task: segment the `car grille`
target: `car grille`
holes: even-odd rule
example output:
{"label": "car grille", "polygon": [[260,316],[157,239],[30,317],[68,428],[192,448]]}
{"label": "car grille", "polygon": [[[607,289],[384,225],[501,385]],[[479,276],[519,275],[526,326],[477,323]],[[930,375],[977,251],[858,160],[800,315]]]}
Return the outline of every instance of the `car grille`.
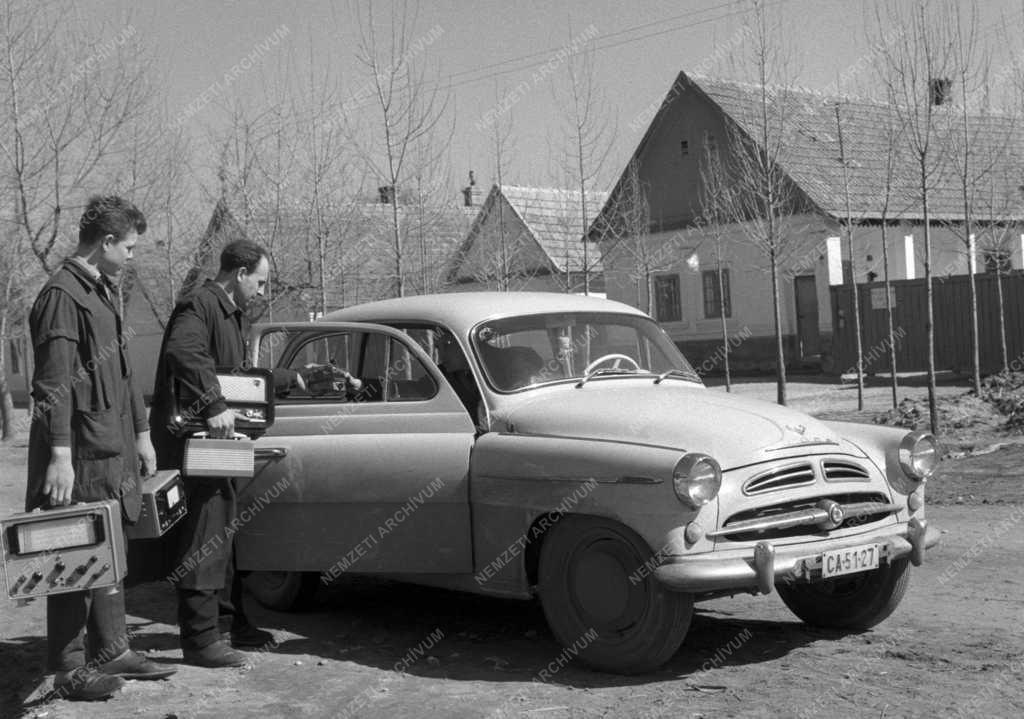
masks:
{"label": "car grille", "polygon": [[824,477],[827,481],[846,481],[867,480],[870,478],[867,470],[860,465],[852,462],[844,461],[829,460],[822,463],[822,469]]}
{"label": "car grille", "polygon": [[[872,493],[860,492],[819,496],[742,511],[729,517],[722,526],[727,529],[731,524],[746,520],[765,518],[805,509],[812,509],[824,498],[843,504],[866,503],[877,503],[881,507],[889,503],[889,499],[880,493]],[[752,531],[720,537],[725,540],[737,542],[758,541],[768,539],[776,539],[813,534],[828,535],[825,531],[809,525]],[[849,518],[833,531],[849,527],[871,523],[887,516],[891,513],[884,510],[874,514]]]}
{"label": "car grille", "polygon": [[814,470],[810,464],[804,463],[774,469],[756,476],[747,481],[743,487],[743,493],[747,495],[753,495],[811,484],[815,481]]}

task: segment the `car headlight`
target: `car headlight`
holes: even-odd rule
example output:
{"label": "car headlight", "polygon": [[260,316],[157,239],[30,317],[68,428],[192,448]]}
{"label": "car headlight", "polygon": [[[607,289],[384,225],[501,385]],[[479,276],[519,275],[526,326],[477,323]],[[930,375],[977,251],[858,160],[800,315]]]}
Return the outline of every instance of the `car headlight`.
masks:
{"label": "car headlight", "polygon": [[906,435],[900,443],[898,452],[900,467],[909,478],[919,481],[925,480],[934,473],[939,464],[941,452],[939,443],[931,433],[920,431],[914,431]]}
{"label": "car headlight", "polygon": [[722,474],[719,464],[709,456],[697,453],[692,453],[684,456],[677,464],[673,473],[673,481],[674,489],[679,499],[695,509],[707,504],[716,498],[721,486]]}

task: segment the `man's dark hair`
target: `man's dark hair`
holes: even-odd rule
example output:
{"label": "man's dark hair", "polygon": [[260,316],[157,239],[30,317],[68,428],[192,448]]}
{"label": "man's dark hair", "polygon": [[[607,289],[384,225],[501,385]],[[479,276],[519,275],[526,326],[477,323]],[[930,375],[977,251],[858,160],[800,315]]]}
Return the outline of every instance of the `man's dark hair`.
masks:
{"label": "man's dark hair", "polygon": [[79,222],[79,242],[85,244],[93,244],[107,235],[113,235],[119,243],[132,231],[142,234],[147,230],[147,223],[144,215],[133,203],[121,197],[113,195],[95,195],[90,198]]}
{"label": "man's dark hair", "polygon": [[248,274],[254,272],[261,259],[265,257],[269,259],[269,255],[260,245],[248,240],[236,240],[225,246],[220,255],[220,272],[231,272],[243,267]]}

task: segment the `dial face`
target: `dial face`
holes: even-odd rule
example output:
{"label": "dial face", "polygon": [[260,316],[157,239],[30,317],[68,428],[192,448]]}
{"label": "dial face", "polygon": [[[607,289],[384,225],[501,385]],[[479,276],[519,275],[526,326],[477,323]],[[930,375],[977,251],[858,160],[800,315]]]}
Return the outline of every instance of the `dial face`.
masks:
{"label": "dial face", "polygon": [[172,508],[177,506],[181,498],[179,490],[177,486],[172,486],[166,491],[166,496],[168,508]]}
{"label": "dial face", "polygon": [[15,526],[18,554],[27,554],[48,551],[53,551],[94,544],[100,540],[95,515],[65,517],[30,522]]}

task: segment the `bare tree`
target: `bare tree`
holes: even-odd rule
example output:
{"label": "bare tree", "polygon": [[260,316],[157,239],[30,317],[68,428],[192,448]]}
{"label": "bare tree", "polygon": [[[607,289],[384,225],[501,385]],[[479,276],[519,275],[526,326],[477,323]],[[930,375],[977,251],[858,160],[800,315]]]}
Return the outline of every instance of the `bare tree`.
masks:
{"label": "bare tree", "polygon": [[705,238],[710,238],[713,244],[715,256],[716,281],[718,286],[723,358],[726,391],[731,393],[731,381],[728,328],[727,324],[725,274],[723,262],[730,203],[728,199],[730,188],[725,169],[716,144],[711,144],[706,136],[703,143],[703,162],[701,166],[701,210],[699,224]]}
{"label": "bare tree", "polygon": [[[356,143],[372,173],[383,180],[391,205],[391,225],[395,295],[404,296],[406,289],[406,266],[398,203],[399,193],[423,168],[439,162],[444,155],[448,143],[437,133],[446,134],[449,141],[454,125],[445,129],[443,121],[447,111],[448,94],[441,92],[439,83],[427,83],[426,63],[413,59],[418,7],[407,2],[394,3],[387,27],[389,40],[385,45],[380,42],[373,12],[373,3],[368,0],[358,16],[360,36],[358,58],[365,70],[379,120],[372,124],[371,134],[375,139]],[[411,166],[414,153],[418,155],[419,168]],[[352,138],[352,124],[346,124]]]}
{"label": "bare tree", "polygon": [[[24,334],[26,304],[67,246],[65,239],[70,222],[90,191],[99,186],[112,186],[128,196],[134,191],[132,167],[125,167],[125,157],[135,156],[153,132],[150,122],[152,93],[147,52],[132,45],[136,30],[130,23],[119,27],[75,17],[71,4],[46,4],[23,0],[1,0],[0,5],[0,78],[2,105],[0,112],[0,224],[5,244],[1,262],[10,270],[4,277],[4,304],[0,312],[0,341],[6,344],[0,354],[0,376],[7,378],[7,338]],[[10,395],[5,380],[0,386],[0,401],[7,433],[10,429]],[[29,264],[34,265],[34,271],[17,271]]]}
{"label": "bare tree", "polygon": [[883,263],[883,280],[886,299],[887,337],[889,360],[892,405],[895,409],[898,404],[898,386],[895,341],[893,320],[892,289],[889,271],[888,240],[889,217],[893,193],[897,150],[901,143],[900,130],[896,122],[891,104],[886,104],[882,130],[884,138],[885,161],[881,201],[881,221],[880,226]]}
{"label": "bare tree", "polygon": [[[5,175],[11,184],[15,204],[13,218],[44,272],[49,273],[55,268],[54,255],[64,228],[64,214],[103,178],[106,183],[127,179],[119,167],[137,139],[138,123],[149,118],[153,92],[149,79],[149,59],[144,51],[128,45],[135,33],[133,26],[93,29],[66,22],[65,8],[15,0],[3,0],[2,80],[5,86],[5,131],[0,139]],[[133,188],[122,184],[118,189],[128,195]]]}
{"label": "bare tree", "polygon": [[969,98],[982,87],[990,62],[989,54],[979,46],[977,33],[978,15],[976,2],[970,2],[966,25],[958,4],[944,6],[946,15],[942,20],[950,26],[946,31],[952,36],[956,82],[960,90],[959,117],[949,132],[952,166],[956,174],[961,196],[964,214],[962,223],[949,223],[949,228],[961,239],[967,258],[970,301],[972,383],[975,393],[981,392],[977,286],[975,275],[976,266],[975,209],[978,190],[982,180],[992,169],[993,156],[984,161],[978,151],[979,135],[985,128],[975,126],[971,117]]}
{"label": "bare tree", "polygon": [[[569,56],[566,61],[567,81],[561,92],[555,85],[555,100],[564,109],[562,114],[563,128],[562,172],[579,192],[579,215],[585,236],[590,218],[599,208],[588,207],[588,193],[594,190],[603,177],[606,162],[616,135],[614,118],[609,117],[609,105],[604,99],[595,77],[594,64],[595,49],[592,41],[580,54]],[[582,265],[583,293],[589,294],[592,265],[588,243],[583,236]],[[571,282],[567,282],[567,291],[571,291]]]}
{"label": "bare tree", "polygon": [[[1000,345],[1000,365],[1004,373],[1010,372],[1010,361],[1007,342],[1006,329],[1007,314],[1005,300],[1003,278],[1011,265],[1012,245],[1019,229],[1009,218],[1019,207],[1016,200],[1014,188],[1019,184],[1019,179],[1006,167],[986,174],[979,192],[979,204],[982,209],[978,217],[981,230],[978,245],[987,255],[986,259],[996,277],[997,311]],[[1006,124],[1011,125],[1017,120],[1007,117]]]}
{"label": "bare tree", "polygon": [[[504,184],[504,173],[510,161],[510,153],[514,151],[514,140],[512,136],[513,116],[511,110],[505,116],[496,118],[492,126],[492,145],[496,186],[500,191]],[[498,268],[497,273],[498,283],[497,290],[505,292],[510,290],[513,268],[513,249],[510,245],[510,239],[506,220],[505,203],[502,197],[497,197],[497,220]],[[495,100],[500,99],[497,83],[495,89]]]}
{"label": "bare tree", "polygon": [[880,32],[893,27],[900,27],[903,42],[881,45],[878,54],[880,75],[896,113],[909,151],[915,161],[924,236],[924,264],[927,312],[926,327],[926,350],[930,422],[932,432],[937,434],[939,429],[936,399],[935,343],[930,194],[942,169],[942,161],[938,139],[941,135],[946,116],[945,109],[936,103],[937,95],[948,89],[946,81],[954,67],[954,42],[949,33],[933,20],[934,8],[922,0],[911,3],[889,6],[886,13],[876,7],[876,25]]}
{"label": "bare tree", "polygon": [[856,353],[857,387],[858,410],[862,411],[864,407],[863,401],[864,383],[863,348],[859,294],[857,282],[854,246],[855,225],[851,207],[849,172],[849,158],[846,153],[843,131],[843,122],[841,108],[842,102],[837,102],[834,107],[836,122],[840,165],[843,182],[843,193],[845,209],[845,215],[842,223],[846,241],[851,271],[851,284],[853,307],[853,317]]}
{"label": "bare tree", "polygon": [[729,203],[726,211],[731,221],[736,223],[750,243],[767,259],[771,288],[776,354],[777,403],[786,405],[786,373],[781,310],[780,268],[797,245],[791,225],[793,215],[802,210],[782,166],[786,150],[785,134],[790,124],[791,90],[786,78],[791,64],[786,49],[780,44],[777,23],[770,25],[764,5],[758,0],[754,0],[755,28],[750,34],[750,57],[757,80],[758,100],[752,114],[742,119],[750,130],[744,130],[737,121],[727,121],[729,149],[728,177],[733,189],[726,197]]}
{"label": "bare tree", "polygon": [[618,184],[614,189],[605,210],[595,223],[594,232],[599,241],[607,272],[613,267],[624,266],[626,274],[633,282],[636,294],[636,306],[649,314],[653,314],[653,277],[656,271],[667,269],[678,261],[675,247],[668,251],[653,248],[650,241],[650,208],[646,189],[641,179],[638,158],[632,158]]}

